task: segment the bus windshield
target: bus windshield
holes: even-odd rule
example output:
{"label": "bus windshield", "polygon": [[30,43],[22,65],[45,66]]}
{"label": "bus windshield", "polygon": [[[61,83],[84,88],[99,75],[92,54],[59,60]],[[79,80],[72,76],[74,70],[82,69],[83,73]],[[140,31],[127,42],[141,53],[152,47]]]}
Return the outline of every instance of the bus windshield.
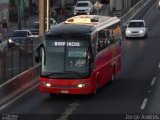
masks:
{"label": "bus windshield", "polygon": [[[42,73],[41,75],[46,77],[53,78],[69,78],[67,79],[76,78],[84,78],[88,76],[89,76],[89,63],[87,59],[87,55],[88,49],[90,45],[88,44],[90,44],[88,40],[80,39],[75,38],[75,39],[70,38],[70,39],[61,38],[61,39],[53,37],[46,37],[45,43],[44,44],[45,48],[45,52],[43,52],[42,63]],[[45,60],[45,64],[44,62]]]}

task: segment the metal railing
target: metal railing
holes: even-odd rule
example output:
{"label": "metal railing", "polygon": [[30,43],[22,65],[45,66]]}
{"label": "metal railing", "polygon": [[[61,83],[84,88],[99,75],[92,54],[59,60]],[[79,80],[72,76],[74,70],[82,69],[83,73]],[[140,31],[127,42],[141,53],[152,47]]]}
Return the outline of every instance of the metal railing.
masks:
{"label": "metal railing", "polygon": [[36,65],[35,60],[34,62],[35,50],[36,46],[40,43],[39,42],[38,38],[35,38],[24,44],[18,45],[10,48],[2,52],[0,52],[0,84],[1,84],[12,78],[17,75],[32,67]]}

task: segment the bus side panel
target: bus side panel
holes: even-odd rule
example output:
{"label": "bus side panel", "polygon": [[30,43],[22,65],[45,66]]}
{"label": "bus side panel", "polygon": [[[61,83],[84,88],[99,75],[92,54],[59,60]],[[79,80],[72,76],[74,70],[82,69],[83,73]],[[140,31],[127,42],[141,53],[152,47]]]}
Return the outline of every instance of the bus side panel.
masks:
{"label": "bus side panel", "polygon": [[119,74],[121,69],[121,53],[122,55],[121,50],[120,41],[116,43],[115,46],[116,54],[115,59],[116,63],[115,61],[116,65],[115,76]]}
{"label": "bus side panel", "polygon": [[109,81],[111,77],[110,77],[112,73],[112,57],[111,48],[109,47],[103,50],[97,54],[96,63],[96,68],[95,66],[96,72],[100,73],[99,74],[98,77],[99,83],[100,88],[102,86]]}

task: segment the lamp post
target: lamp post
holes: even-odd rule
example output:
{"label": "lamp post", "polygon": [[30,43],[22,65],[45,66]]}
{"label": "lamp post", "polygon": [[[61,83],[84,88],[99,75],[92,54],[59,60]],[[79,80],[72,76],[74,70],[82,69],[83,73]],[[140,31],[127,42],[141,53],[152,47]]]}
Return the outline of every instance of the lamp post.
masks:
{"label": "lamp post", "polygon": [[47,14],[46,12],[47,16],[47,20],[46,23],[47,21],[47,26],[46,31],[49,31],[50,25],[50,0],[47,0],[47,12],[46,10]]}
{"label": "lamp post", "polygon": [[39,36],[41,41],[43,41],[44,34],[45,32],[44,25],[45,19],[44,21],[45,16],[44,7],[45,9],[44,2],[46,0],[39,0]]}

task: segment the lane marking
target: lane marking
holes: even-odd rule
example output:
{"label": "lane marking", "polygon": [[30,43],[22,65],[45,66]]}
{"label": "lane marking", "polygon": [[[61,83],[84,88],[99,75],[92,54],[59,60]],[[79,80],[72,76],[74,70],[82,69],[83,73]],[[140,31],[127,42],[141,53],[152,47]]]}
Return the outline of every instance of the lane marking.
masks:
{"label": "lane marking", "polygon": [[157,78],[155,77],[154,77],[151,82],[151,86],[154,86]]}
{"label": "lane marking", "polygon": [[65,111],[60,118],[56,119],[57,120],[68,120],[66,119],[70,116],[68,115],[71,115],[74,110],[76,110],[77,106],[79,106],[79,103],[77,101],[71,104],[69,104],[69,106]]}
{"label": "lane marking", "polygon": [[160,69],[160,64],[159,62],[158,69]]}
{"label": "lane marking", "polygon": [[145,98],[142,104],[140,109],[145,109],[148,99],[149,98]]}

